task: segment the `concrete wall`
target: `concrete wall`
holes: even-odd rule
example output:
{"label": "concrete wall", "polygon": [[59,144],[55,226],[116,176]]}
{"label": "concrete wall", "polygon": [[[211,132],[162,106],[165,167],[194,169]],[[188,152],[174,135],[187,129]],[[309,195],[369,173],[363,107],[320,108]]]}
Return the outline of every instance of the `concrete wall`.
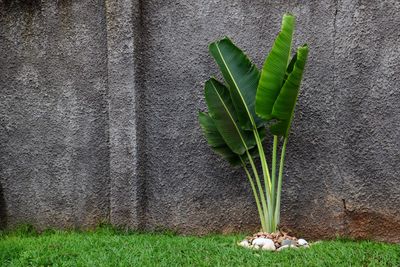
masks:
{"label": "concrete wall", "polygon": [[0,225],[11,227],[20,223],[31,223],[38,227],[88,228],[102,222],[110,222],[114,225],[146,229],[172,229],[184,233],[255,231],[258,223],[250,188],[241,170],[231,168],[208,148],[197,121],[197,110],[204,110],[203,83],[210,76],[219,73],[207,50],[208,43],[225,35],[230,36],[260,67],[280,27],[281,15],[288,11],[297,15],[296,45],[308,42],[311,51],[291,137],[289,141],[283,194],[282,225],[304,236],[312,238],[331,237],[337,234],[393,241],[400,241],[400,104],[399,78],[400,34],[400,6],[397,0],[377,1],[326,0],[320,1],[189,1],[185,0],[163,1],[146,0],[98,1],[93,0],[79,1],[0,0]]}

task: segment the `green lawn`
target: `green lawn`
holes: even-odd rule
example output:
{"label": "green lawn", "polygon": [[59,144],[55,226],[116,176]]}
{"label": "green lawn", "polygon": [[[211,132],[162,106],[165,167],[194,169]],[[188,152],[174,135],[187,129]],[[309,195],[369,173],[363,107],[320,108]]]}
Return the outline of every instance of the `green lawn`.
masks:
{"label": "green lawn", "polygon": [[236,242],[242,239],[244,235],[212,235],[204,237],[180,236],[171,234],[139,233],[125,233],[104,227],[92,232],[67,232],[49,231],[39,235],[31,232],[19,231],[0,235],[0,266],[396,266],[400,266],[400,245],[371,242],[367,241],[357,242],[345,240],[326,241],[313,245],[310,249],[288,250],[277,253],[265,251],[256,251],[237,247]]}

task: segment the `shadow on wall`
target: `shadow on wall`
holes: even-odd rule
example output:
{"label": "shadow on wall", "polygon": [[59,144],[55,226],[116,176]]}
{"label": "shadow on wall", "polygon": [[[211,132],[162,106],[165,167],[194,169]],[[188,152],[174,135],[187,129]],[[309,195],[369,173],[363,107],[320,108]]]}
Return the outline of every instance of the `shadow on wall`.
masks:
{"label": "shadow on wall", "polygon": [[4,2],[3,2],[5,6],[6,7],[21,6],[25,8],[32,8],[41,4],[41,1],[39,0],[4,0]]}
{"label": "shadow on wall", "polygon": [[0,229],[4,229],[6,226],[7,219],[6,208],[5,197],[4,199],[3,189],[1,183],[0,184]]}

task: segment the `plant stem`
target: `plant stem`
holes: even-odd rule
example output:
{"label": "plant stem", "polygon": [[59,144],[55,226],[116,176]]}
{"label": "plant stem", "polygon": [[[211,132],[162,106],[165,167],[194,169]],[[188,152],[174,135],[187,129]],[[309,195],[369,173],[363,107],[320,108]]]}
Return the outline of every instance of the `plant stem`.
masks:
{"label": "plant stem", "polygon": [[[278,136],[276,135],[274,135],[273,144],[272,163],[272,171],[271,169],[272,175],[272,190],[271,188],[272,207],[275,207],[276,203],[276,164],[277,154]],[[273,232],[277,230],[276,227],[276,220],[275,215],[272,222],[272,230]]]}
{"label": "plant stem", "polygon": [[277,190],[276,204],[275,209],[275,217],[274,215],[276,225],[278,225],[280,222],[280,212],[281,192],[282,187],[283,171],[284,165],[286,146],[288,141],[288,137],[285,137],[281,152],[281,155],[279,169],[278,183]]}
{"label": "plant stem", "polygon": [[261,163],[264,176],[264,180],[266,193],[268,192],[269,194],[271,191],[271,180],[267,162],[266,159],[262,143],[257,128],[256,129],[254,125],[254,129],[253,130],[259,153]]}
{"label": "plant stem", "polygon": [[264,215],[264,212],[261,206],[257,191],[252,177],[248,170],[244,161],[240,157],[242,164],[242,165],[245,171],[249,181],[252,189],[253,195],[254,196],[258,212],[262,228],[262,231],[267,231],[266,223]]}
{"label": "plant stem", "polygon": [[271,201],[271,181],[268,167],[263,147],[258,131],[254,123],[253,125],[253,131],[257,145],[261,163],[262,168],[266,195],[265,195],[267,202],[268,209],[267,210],[268,214],[268,218],[267,222],[269,230],[268,232],[270,231],[274,224],[273,223],[273,218],[274,212],[273,207]]}
{"label": "plant stem", "polygon": [[250,154],[248,150],[246,150],[246,153],[253,171],[258,189],[260,194],[261,202],[263,209],[264,213],[264,217],[267,223],[267,229],[266,227],[267,233],[270,229],[270,224],[268,223],[270,219],[269,218],[268,214],[268,210],[266,202],[266,198],[264,194],[263,188],[261,184],[260,179],[258,174],[257,169]]}
{"label": "plant stem", "polygon": [[[270,229],[274,225],[272,224],[273,214],[273,207],[271,201],[271,181],[269,171],[262,144],[257,128],[256,124],[253,117],[249,111],[249,110],[245,104],[246,110],[253,128],[253,132],[257,145],[261,163],[262,166],[263,176],[265,187],[265,194],[267,195],[264,195],[262,188],[259,188],[260,192],[260,195],[262,191],[262,199],[265,203],[265,198],[266,198],[268,205],[268,209],[265,208],[264,212],[264,214],[267,210],[269,219],[267,219],[268,224]],[[257,177],[256,181],[257,183],[259,182],[259,178],[257,174],[258,179]],[[253,171],[256,167],[253,167],[254,163],[252,165]],[[244,104],[246,102],[242,99]],[[247,154],[249,154],[248,152],[247,150]],[[257,186],[259,186],[258,183]],[[250,161],[250,156],[249,159]]]}

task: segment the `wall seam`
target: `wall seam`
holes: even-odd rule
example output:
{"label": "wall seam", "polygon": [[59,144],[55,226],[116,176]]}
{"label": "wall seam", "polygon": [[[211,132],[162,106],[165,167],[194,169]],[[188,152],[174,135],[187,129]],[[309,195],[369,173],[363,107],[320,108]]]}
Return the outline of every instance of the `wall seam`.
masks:
{"label": "wall seam", "polygon": [[107,137],[108,157],[108,209],[107,213],[108,215],[107,222],[111,222],[111,190],[112,186],[111,167],[111,141],[110,118],[111,106],[110,95],[109,70],[109,52],[108,31],[107,24],[108,26],[107,6],[107,2],[108,1],[104,0],[103,4],[104,16],[105,39],[106,49],[106,55],[105,59],[106,63],[106,93],[107,99],[106,97],[107,105],[107,119],[108,125],[107,129],[108,133]]}
{"label": "wall seam", "polygon": [[137,19],[133,25],[134,31],[141,38],[136,38],[134,42],[134,48],[136,49],[134,53],[135,59],[135,77],[136,95],[135,104],[137,108],[136,126],[137,140],[137,149],[138,161],[137,167],[138,189],[137,199],[138,203],[138,228],[143,229],[146,227],[146,211],[148,203],[146,191],[147,191],[147,182],[146,178],[147,174],[146,169],[147,156],[146,151],[146,142],[145,137],[146,135],[145,120],[140,118],[145,118],[145,94],[142,92],[145,85],[143,77],[145,72],[144,67],[142,50],[144,37],[144,21],[143,23],[144,4],[143,0],[137,0],[138,7],[137,12]]}

